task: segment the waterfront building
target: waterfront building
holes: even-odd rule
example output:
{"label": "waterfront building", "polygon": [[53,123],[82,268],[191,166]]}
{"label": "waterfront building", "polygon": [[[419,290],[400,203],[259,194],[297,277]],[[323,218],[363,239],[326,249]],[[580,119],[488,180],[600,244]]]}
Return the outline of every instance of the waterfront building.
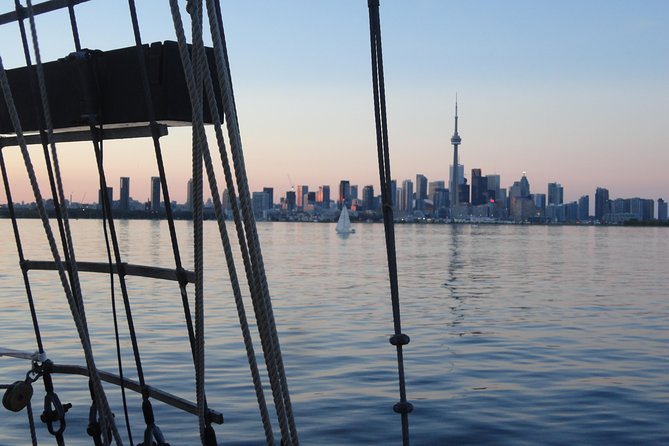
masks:
{"label": "waterfront building", "polygon": [[350,182],[347,180],[341,180],[339,186],[339,195],[337,203],[340,209],[344,205],[350,205],[351,193],[350,186]]}
{"label": "waterfront building", "polygon": [[642,222],[650,221],[654,219],[654,200],[650,199],[644,199],[636,197],[631,199],[630,200],[630,213],[633,214],[635,219]]}
{"label": "waterfront building", "polygon": [[270,209],[270,205],[269,196],[266,192],[252,192],[252,202],[253,212],[256,219],[260,220],[265,219],[265,212]]}
{"label": "waterfront building", "polygon": [[660,197],[657,201],[658,209],[658,220],[662,222],[664,222],[668,221],[668,207],[667,202],[666,202],[661,198]]}
{"label": "waterfront building", "polygon": [[150,190],[151,191],[150,200],[151,211],[158,212],[161,208],[161,188],[160,177],[154,177],[151,177]]}
{"label": "waterfront building", "polygon": [[296,209],[296,192],[293,190],[286,192],[285,203],[285,209],[289,211],[292,211]]}
{"label": "waterfront building", "polygon": [[578,221],[584,222],[589,220],[589,195],[584,195],[579,198],[578,203]]}
{"label": "waterfront building", "polygon": [[319,189],[316,195],[316,203],[322,207],[327,209],[330,205],[330,185],[319,186]]}
{"label": "waterfront building", "polygon": [[375,209],[374,202],[374,190],[372,185],[367,185],[363,187],[362,199],[364,210],[368,211],[372,211]]}
{"label": "waterfront building", "polygon": [[351,202],[354,200],[358,200],[359,196],[358,195],[358,185],[351,185],[350,188],[350,198]]}
{"label": "waterfront building", "polygon": [[546,198],[546,194],[539,193],[531,195],[535,205],[536,216],[542,219],[546,217],[546,205],[547,207]]}
{"label": "waterfront building", "polygon": [[298,185],[296,189],[296,205],[298,209],[302,209],[305,203],[305,196],[308,192],[310,188],[306,185]]}
{"label": "waterfront building", "polygon": [[429,182],[428,187],[428,193],[427,198],[430,200],[434,201],[435,199],[435,195],[439,189],[445,189],[445,181],[443,180],[437,180],[435,181]]}
{"label": "waterfront building", "polygon": [[[193,202],[193,180],[192,178],[187,181],[186,194],[186,205],[187,209],[192,210]],[[227,194],[227,189],[225,191]],[[229,203],[229,198],[228,201]]]}
{"label": "waterfront building", "polygon": [[415,207],[416,210],[425,211],[425,201],[428,197],[428,182],[426,177],[421,174],[416,174]]}
{"label": "waterfront building", "polygon": [[413,210],[413,182],[407,179],[403,181],[402,186],[402,194],[400,200],[400,211],[407,213],[411,213]]}
{"label": "waterfront building", "polygon": [[272,209],[274,206],[274,200],[273,187],[264,187],[262,191],[268,195],[269,205],[268,209]]}
{"label": "waterfront building", "polygon": [[530,194],[530,186],[524,171],[521,180],[514,182],[509,191],[509,210],[512,217],[516,222],[526,221],[535,215],[535,206]]}
{"label": "waterfront building", "polygon": [[545,223],[560,223],[565,221],[565,209],[563,205],[547,204],[545,210]]}
{"label": "waterfront building", "polygon": [[564,217],[566,222],[571,223],[575,223],[578,219],[578,214],[579,210],[578,203],[575,201],[561,205],[564,207]]}
{"label": "waterfront building", "polygon": [[130,203],[130,190],[129,192],[130,184],[130,177],[120,177],[120,190],[119,209],[122,211],[128,211]]}
{"label": "waterfront building", "polygon": [[626,199],[620,198],[609,201],[608,209],[603,218],[603,222],[618,224],[626,221],[633,220],[644,222],[650,221],[654,219],[654,200],[635,197],[635,198]]}
{"label": "waterfront building", "polygon": [[[110,208],[114,207],[113,206],[113,188],[111,187],[107,187],[106,190],[107,194],[107,198]],[[99,189],[98,198],[98,205],[100,209],[103,209],[103,200],[102,189]]]}
{"label": "waterfront building", "polygon": [[501,187],[501,179],[500,175],[496,174],[487,174],[486,178],[488,197],[489,200],[494,200],[495,202],[499,201],[503,201],[502,199],[500,187]]}
{"label": "waterfront building", "polygon": [[390,187],[390,203],[393,208],[396,209],[398,203],[397,200],[398,194],[397,181],[395,180],[391,180]]}
{"label": "waterfront building", "polygon": [[460,204],[469,204],[470,202],[470,187],[468,183],[467,185],[467,179],[463,177],[463,181],[460,183],[458,197],[459,195]]}
{"label": "waterfront building", "polygon": [[488,196],[488,186],[487,177],[482,176],[482,171],[479,167],[471,170],[471,204],[474,206],[484,204],[489,201]]}
{"label": "waterfront building", "polygon": [[552,183],[548,183],[547,192],[547,204],[554,204],[556,205],[563,204],[563,187],[558,183],[554,182]]}
{"label": "waterfront building", "polygon": [[600,222],[604,221],[604,217],[609,211],[609,192],[607,188],[597,187],[595,193],[595,219]]}
{"label": "waterfront building", "polygon": [[[222,205],[223,209],[227,210],[231,210],[231,204],[230,195],[227,188],[223,190],[222,201]],[[192,209],[192,201],[189,203],[191,207],[190,209]],[[189,188],[190,191],[193,188]]]}
{"label": "waterfront building", "polygon": [[499,214],[499,218],[503,219],[507,218],[508,214],[509,206],[509,200],[506,188],[499,188],[494,198],[497,209]]}
{"label": "waterfront building", "polygon": [[447,217],[447,211],[450,206],[449,195],[449,190],[446,188],[436,188],[432,196],[433,204],[433,209],[434,215],[440,218],[444,218]]}

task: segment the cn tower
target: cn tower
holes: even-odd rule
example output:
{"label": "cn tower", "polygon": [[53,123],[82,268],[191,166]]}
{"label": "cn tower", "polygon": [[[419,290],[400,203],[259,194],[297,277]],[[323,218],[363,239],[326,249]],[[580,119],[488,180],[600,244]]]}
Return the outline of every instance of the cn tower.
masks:
{"label": "cn tower", "polygon": [[458,166],[458,147],[461,142],[461,138],[458,133],[458,114],[457,97],[456,95],[455,108],[455,130],[451,140],[454,149],[453,156],[453,164],[450,189],[450,195],[451,209],[459,205],[459,195]]}

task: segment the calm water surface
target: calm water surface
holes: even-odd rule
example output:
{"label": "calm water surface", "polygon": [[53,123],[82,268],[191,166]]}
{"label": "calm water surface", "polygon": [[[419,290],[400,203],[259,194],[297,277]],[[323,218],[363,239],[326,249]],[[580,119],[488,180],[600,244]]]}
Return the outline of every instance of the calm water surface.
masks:
{"label": "calm water surface", "polygon": [[[412,445],[471,444],[669,444],[669,303],[667,285],[668,229],[662,228],[401,225],[396,230],[404,331],[413,339],[405,351],[408,395],[416,408],[410,417]],[[391,409],[398,398],[395,351],[388,341],[392,326],[382,225],[356,224],[357,233],[344,239],[336,235],[333,224],[261,223],[259,229],[299,434],[304,445],[400,444],[400,418]],[[226,424],[215,428],[222,444],[261,444],[264,440],[215,224],[207,221],[206,281],[208,402],[211,407],[224,413]],[[177,286],[147,279],[127,278],[147,383],[194,401],[194,375]],[[0,220],[0,346],[32,351],[35,345],[9,220]],[[54,362],[83,364],[78,339],[55,272],[30,272],[46,350]],[[97,274],[81,274],[87,314],[98,367],[117,372],[108,277]],[[153,221],[117,222],[125,262],[174,267],[166,223]],[[83,378],[55,376],[55,387],[61,399],[75,405],[67,415],[66,444],[91,444],[85,433],[90,403]],[[198,444],[197,419],[155,402],[157,422],[172,445]],[[72,221],[78,260],[105,261],[100,221]],[[1,409],[0,445],[29,445],[26,411],[16,414]],[[27,259],[49,259],[39,221],[21,220],[20,225]],[[20,360],[0,357],[0,384],[24,377],[28,364]],[[177,222],[184,263],[192,265],[190,223]],[[130,395],[134,442],[141,442],[142,422],[139,397]],[[118,388],[105,386],[122,432],[126,436]],[[125,374],[134,378],[126,324],[122,324]],[[33,401],[38,413],[44,390],[37,384]],[[56,444],[40,424],[40,444]]]}

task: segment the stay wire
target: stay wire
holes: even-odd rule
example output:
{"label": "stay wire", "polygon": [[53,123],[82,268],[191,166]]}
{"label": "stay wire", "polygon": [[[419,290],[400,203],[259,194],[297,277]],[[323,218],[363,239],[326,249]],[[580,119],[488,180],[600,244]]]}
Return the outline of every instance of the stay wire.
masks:
{"label": "stay wire", "polygon": [[72,286],[69,284],[64,272],[64,266],[60,258],[53,235],[48,221],[48,217],[34,172],[23,136],[20,122],[6,77],[4,70],[0,68],[7,104],[19,142],[37,204],[45,231],[54,259],[80,338],[85,355],[90,378],[93,382],[98,403],[104,415],[102,423],[109,423],[112,431],[119,444],[120,439],[116,430],[106,396],[102,387],[93,356],[76,264],[74,251],[65,202],[56,148],[53,139],[53,132],[43,70],[41,62],[33,9],[31,0],[27,0],[27,9],[36,61],[36,70],[42,107],[43,121],[46,127],[48,141],[50,145],[53,159],[53,164],[60,202],[60,209],[63,215],[62,221],[67,242],[65,250],[69,253],[69,269]]}
{"label": "stay wire", "polygon": [[[130,446],[134,446],[128,408],[125,383],[124,378],[124,372],[121,351],[115,292],[115,286],[113,268],[113,263],[107,225],[107,214],[106,207],[102,206],[102,217],[103,229],[107,259],[109,267],[110,296],[114,329],[117,360],[123,408],[128,437]],[[100,145],[100,155],[104,163],[104,139],[101,138]],[[104,125],[100,124],[99,131],[102,135]],[[102,192],[106,195],[106,191]]]}
{"label": "stay wire", "polygon": [[370,38],[376,131],[379,166],[379,175],[382,193],[384,225],[390,284],[392,308],[395,333],[390,342],[396,346],[397,354],[400,400],[394,407],[395,411],[401,414],[403,445],[408,446],[410,442],[408,416],[413,407],[406,399],[406,389],[402,346],[409,343],[409,337],[402,333],[401,328],[400,306],[393,215],[393,211],[390,194],[391,171],[388,138],[386,106],[379,9],[379,0],[368,0],[370,29]]}
{"label": "stay wire", "polygon": [[[47,127],[41,105],[40,101],[34,102],[34,113],[38,118],[40,125],[40,136],[45,162],[55,214],[61,242],[63,249],[63,255],[68,272],[68,276],[71,284],[74,283],[73,273],[65,229],[54,173],[53,167],[49,153],[49,143],[46,129]],[[37,75],[37,69],[32,63],[26,29],[25,28],[25,15],[20,13],[18,22],[26,65],[30,70],[29,80],[30,90],[34,96],[39,96],[39,89]],[[23,11],[23,7],[19,0],[15,0],[17,11]]]}
{"label": "stay wire", "polygon": [[[203,158],[206,169],[213,201],[214,208],[227,265],[241,329],[251,373],[267,443],[271,444],[273,440],[272,428],[257,363],[247,318],[236,268],[221,202],[211,155],[207,145],[203,145]],[[236,202],[236,197],[234,193],[234,185],[225,153],[225,143],[222,128],[221,117],[219,113],[210,68],[205,54],[203,45],[198,45],[197,57],[202,58],[203,77],[208,105],[214,127],[216,139],[220,152],[225,159],[224,168],[226,183],[232,192],[231,199]]]}
{"label": "stay wire", "polygon": [[[254,219],[249,202],[250,197],[241,146],[241,142],[229,67],[220,11],[212,11],[213,1],[207,0],[219,85],[221,89],[232,156],[244,227],[240,229],[239,212],[235,217],[242,254],[248,243],[248,252],[244,262],[264,351],[271,385],[283,438],[285,443],[299,444],[288,389],[268,288]],[[286,419],[288,423],[288,433],[284,427]],[[236,210],[233,204],[233,215]]]}
{"label": "stay wire", "polygon": [[[155,119],[155,110],[150,91],[150,84],[146,65],[137,12],[134,0],[128,0],[131,19],[140,70],[140,74],[144,95],[144,101],[146,106],[152,132],[152,136],[163,196],[170,237],[175,263],[177,274],[185,274],[180,254],[166,174],[162,154],[158,125]],[[186,281],[180,279],[179,284],[186,326],[189,338],[194,365],[196,360],[196,344],[191,312],[186,287]]]}
{"label": "stay wire", "polygon": [[[193,115],[192,130],[193,139],[192,156],[193,181],[194,187],[193,196],[194,256],[194,267],[196,275],[195,288],[195,334],[197,348],[196,373],[196,397],[197,401],[200,435],[203,445],[205,441],[205,418],[206,404],[204,400],[205,373],[204,330],[204,290],[203,235],[203,188],[202,147],[207,144],[204,129],[202,93],[202,80],[203,74],[201,58],[193,57],[195,66],[193,72],[195,83],[195,92],[199,100],[192,104]],[[196,37],[202,35],[202,7],[201,0],[190,1],[193,44],[193,53],[197,54],[198,48],[203,42]]]}
{"label": "stay wire", "polygon": [[76,17],[74,9],[74,3],[72,0],[68,0],[68,9],[73,38],[76,50],[77,51],[81,51],[81,46]]}
{"label": "stay wire", "polygon": [[13,202],[8,174],[4,159],[3,148],[0,146],[0,168],[2,172],[3,180],[7,202],[8,209],[13,229],[19,261],[20,269],[21,269],[29,307],[37,345],[39,353],[44,353],[44,349],[36,310],[28,273],[25,267],[25,259],[18,225]]}

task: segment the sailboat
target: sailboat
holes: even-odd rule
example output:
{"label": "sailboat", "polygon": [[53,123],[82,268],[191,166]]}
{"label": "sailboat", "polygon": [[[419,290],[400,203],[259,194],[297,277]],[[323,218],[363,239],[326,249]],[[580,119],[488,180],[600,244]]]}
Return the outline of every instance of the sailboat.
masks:
{"label": "sailboat", "polygon": [[351,227],[351,224],[348,211],[346,205],[343,205],[336,227],[336,232],[339,234],[344,234],[355,233],[355,229]]}

